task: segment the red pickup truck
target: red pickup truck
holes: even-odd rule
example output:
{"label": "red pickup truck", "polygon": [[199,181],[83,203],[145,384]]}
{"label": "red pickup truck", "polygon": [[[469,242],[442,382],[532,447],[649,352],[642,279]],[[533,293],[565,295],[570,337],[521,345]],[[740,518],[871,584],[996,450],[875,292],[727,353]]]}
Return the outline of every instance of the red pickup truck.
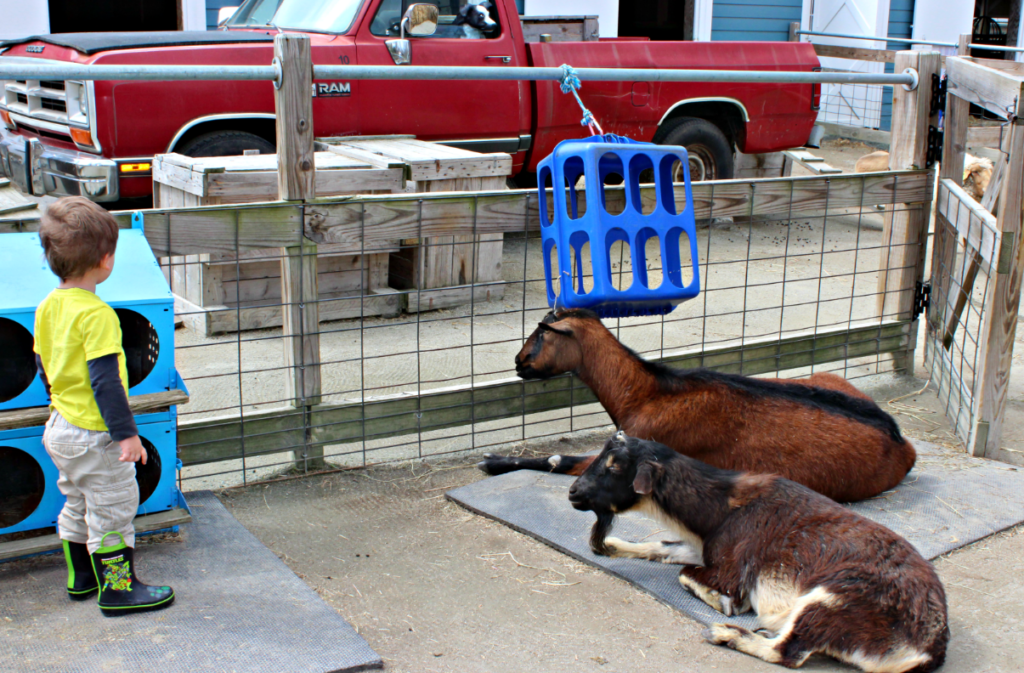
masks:
{"label": "red pickup truck", "polygon": [[[81,81],[0,80],[0,171],[28,194],[80,194],[101,202],[148,195],[152,192],[148,163],[154,155],[170,151],[196,156],[240,154],[244,149],[275,151],[273,84],[262,81]],[[407,134],[469,149],[512,153],[515,173],[529,174],[560,140],[586,135],[578,105],[553,82],[485,81],[337,81],[315,81],[313,104],[316,136]],[[196,32],[52,34],[0,44],[0,64],[30,60],[90,64],[267,65],[272,59],[272,40],[279,31],[309,33],[315,64],[392,64],[401,60],[388,43],[397,39],[399,22],[410,0],[246,0],[221,31]],[[803,146],[815,122],[820,85],[800,84],[612,82],[583,82],[581,97],[606,132],[690,148],[693,179],[731,178],[733,148],[750,154]],[[454,66],[556,66],[811,71],[820,65],[811,44],[759,42],[654,42],[632,38],[585,41],[527,42],[514,0],[494,0],[486,10],[495,24],[474,32],[457,24],[464,0],[441,0],[436,34],[411,38],[411,64]]]}

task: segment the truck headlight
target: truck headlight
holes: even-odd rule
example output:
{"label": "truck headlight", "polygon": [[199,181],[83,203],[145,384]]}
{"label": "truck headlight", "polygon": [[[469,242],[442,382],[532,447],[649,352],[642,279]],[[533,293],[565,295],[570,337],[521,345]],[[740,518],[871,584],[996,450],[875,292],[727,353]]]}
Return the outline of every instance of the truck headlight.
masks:
{"label": "truck headlight", "polygon": [[89,122],[89,111],[88,88],[84,82],[78,89],[78,101],[79,111],[83,118],[86,124]]}

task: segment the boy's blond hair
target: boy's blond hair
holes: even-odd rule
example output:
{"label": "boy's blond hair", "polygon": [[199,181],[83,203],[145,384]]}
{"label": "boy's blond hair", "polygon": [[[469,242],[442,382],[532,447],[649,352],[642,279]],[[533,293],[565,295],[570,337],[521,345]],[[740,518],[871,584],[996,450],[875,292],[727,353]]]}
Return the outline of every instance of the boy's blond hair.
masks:
{"label": "boy's blond hair", "polygon": [[99,205],[83,197],[74,196],[59,199],[48,207],[41,218],[40,237],[45,255],[51,270],[63,281],[81,277],[92,269],[97,267],[105,256],[115,252],[118,236],[118,226],[113,217]]}

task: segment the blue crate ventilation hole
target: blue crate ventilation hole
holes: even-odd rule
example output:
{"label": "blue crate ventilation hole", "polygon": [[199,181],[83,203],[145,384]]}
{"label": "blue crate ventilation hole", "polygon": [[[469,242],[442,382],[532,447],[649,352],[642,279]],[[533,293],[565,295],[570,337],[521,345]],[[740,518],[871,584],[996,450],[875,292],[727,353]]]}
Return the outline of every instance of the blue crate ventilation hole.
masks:
{"label": "blue crate ventilation hole", "polygon": [[[610,134],[584,139],[563,141],[537,167],[543,253],[549,306],[560,309],[587,308],[605,318],[667,314],[683,301],[699,296],[700,286],[694,212],[687,153],[684,147],[653,145]],[[605,185],[624,183],[625,207],[616,213],[608,208]],[[686,204],[678,213],[673,180],[684,182]],[[641,199],[641,183],[654,183],[655,197],[653,204]],[[582,176],[585,183],[585,211],[579,202],[575,187]],[[545,189],[553,186],[553,212],[549,212]],[[656,238],[660,257],[648,253],[648,244]],[[625,285],[626,262],[632,270],[632,280]],[[621,252],[612,253],[616,243],[620,243]]]}
{"label": "blue crate ventilation hole", "polygon": [[[0,432],[0,535],[54,526],[66,500],[57,487],[58,472],[42,444],[42,426]],[[177,466],[175,412],[166,412],[136,416],[141,440],[148,453],[147,465],[136,463],[136,479],[139,485],[140,497],[139,515],[150,514],[175,508],[182,503],[175,481],[175,470]]]}
{"label": "blue crate ventilation hole", "polygon": [[[178,379],[174,366],[174,331],[173,298],[159,265],[140,228],[120,231],[116,252],[114,271],[109,279],[97,287],[97,295],[114,308],[120,321],[131,395],[161,392],[177,387]],[[43,383],[35,372],[33,349],[34,309],[59,282],[47,266],[37,233],[4,234],[4,244],[0,249],[0,397],[0,410],[48,405]]]}

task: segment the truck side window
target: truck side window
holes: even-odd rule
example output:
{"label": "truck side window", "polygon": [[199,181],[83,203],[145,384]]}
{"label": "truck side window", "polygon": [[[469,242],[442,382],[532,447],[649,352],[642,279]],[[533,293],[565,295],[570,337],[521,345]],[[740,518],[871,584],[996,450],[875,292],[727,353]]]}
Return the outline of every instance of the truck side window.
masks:
{"label": "truck side window", "polygon": [[[431,4],[437,4],[439,8],[439,22],[433,38],[463,39],[492,39],[500,36],[500,27],[498,23],[498,12],[490,0],[439,0]],[[371,23],[370,32],[374,35],[384,37],[398,37],[400,33],[399,23],[405,11],[415,0],[383,0]],[[430,39],[422,37],[417,39]]]}

